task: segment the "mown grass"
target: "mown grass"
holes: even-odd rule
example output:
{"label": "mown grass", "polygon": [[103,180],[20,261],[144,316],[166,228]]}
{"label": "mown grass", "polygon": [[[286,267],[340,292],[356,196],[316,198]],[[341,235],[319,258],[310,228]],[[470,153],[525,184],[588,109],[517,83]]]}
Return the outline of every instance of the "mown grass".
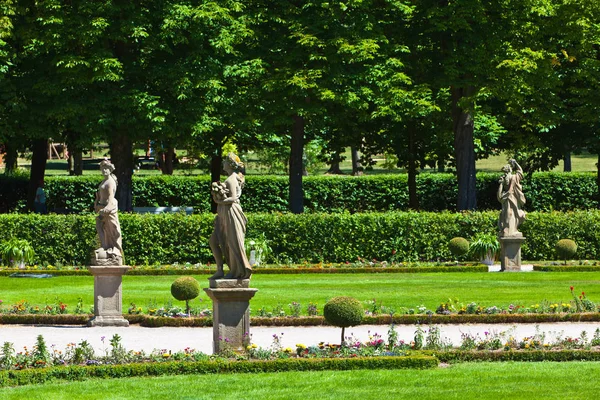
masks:
{"label": "mown grass", "polygon": [[[591,301],[600,302],[600,272],[528,272],[524,273],[446,273],[382,274],[343,274],[263,275],[257,274],[252,277],[251,286],[260,290],[250,303],[255,316],[257,310],[263,307],[270,311],[279,304],[288,312],[288,305],[293,302],[301,303],[303,314],[309,302],[317,303],[320,311],[327,300],[336,296],[353,296],[361,301],[374,300],[379,304],[400,311],[404,308],[413,308],[421,304],[433,310],[441,303],[451,298],[464,303],[475,302],[483,306],[507,306],[511,304],[528,306],[547,300],[553,302],[569,302],[573,297],[568,287],[573,286],[578,296],[583,290]],[[67,304],[71,313],[81,297],[87,311],[93,303],[93,278],[68,276],[44,279],[0,277],[0,297],[4,308],[21,300],[37,305],[51,304],[57,299]],[[129,276],[123,278],[123,306],[125,311],[132,302],[144,308],[153,300],[160,307],[169,301],[182,305],[170,296],[170,287],[176,276]],[[211,308],[211,303],[205,293],[201,291],[201,296],[191,304],[195,307]],[[208,287],[207,275],[195,275],[202,287]]]}
{"label": "mown grass", "polygon": [[336,372],[291,372],[256,374],[209,375],[199,376],[169,376],[150,378],[115,379],[27,386],[0,390],[0,397],[7,400],[14,399],[160,399],[164,398],[175,399],[343,399],[378,400],[382,398],[399,399],[497,399],[501,398],[520,399],[589,399],[597,397],[597,377],[600,372],[600,363],[588,362],[573,362],[565,363],[546,362],[542,363],[472,363],[458,364],[432,370],[363,370]]}

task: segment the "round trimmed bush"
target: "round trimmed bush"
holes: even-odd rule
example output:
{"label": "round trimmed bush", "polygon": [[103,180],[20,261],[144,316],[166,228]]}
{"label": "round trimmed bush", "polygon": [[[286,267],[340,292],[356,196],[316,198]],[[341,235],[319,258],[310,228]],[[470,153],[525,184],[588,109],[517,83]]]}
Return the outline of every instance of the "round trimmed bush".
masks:
{"label": "round trimmed bush", "polygon": [[186,311],[189,315],[189,301],[199,296],[200,290],[200,286],[197,280],[190,276],[184,276],[177,279],[172,283],[171,288],[171,293],[175,299],[182,301],[186,301]]}
{"label": "round trimmed bush", "polygon": [[358,325],[362,322],[364,311],[361,303],[357,299],[350,297],[342,296],[333,298],[326,303],[323,309],[323,314],[326,321],[330,324],[342,328],[341,340],[342,346],[344,343],[344,332],[346,327]]}
{"label": "round trimmed bush", "polygon": [[562,239],[557,242],[555,247],[557,254],[559,258],[565,260],[570,259],[576,254],[577,250],[577,246],[576,242],[570,239]]}
{"label": "round trimmed bush", "polygon": [[468,253],[470,245],[468,240],[462,237],[455,237],[449,241],[448,246],[450,251],[454,256],[459,257],[464,255]]}

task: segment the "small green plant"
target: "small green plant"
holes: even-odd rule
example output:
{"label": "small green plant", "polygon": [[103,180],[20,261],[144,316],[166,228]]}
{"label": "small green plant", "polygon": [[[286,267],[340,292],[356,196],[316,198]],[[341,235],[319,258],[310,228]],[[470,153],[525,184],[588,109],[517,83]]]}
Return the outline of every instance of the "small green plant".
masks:
{"label": "small green plant", "polygon": [[268,242],[263,232],[260,237],[246,239],[245,244],[247,256],[249,261],[252,266],[258,266],[267,261],[271,254],[272,250],[268,243]]}
{"label": "small green plant", "polygon": [[28,241],[23,239],[12,238],[7,241],[0,244],[0,252],[3,264],[9,266],[15,266],[17,265],[23,269],[25,263],[33,263],[35,253],[32,246]]}
{"label": "small green plant", "polygon": [[470,253],[475,257],[485,264],[489,264],[493,263],[494,258],[500,249],[500,244],[497,238],[494,234],[478,234],[475,238],[471,243],[470,248]]}
{"label": "small green plant", "polygon": [[448,247],[451,253],[457,258],[462,256],[468,253],[470,246],[469,241],[462,237],[455,237],[448,242]]}
{"label": "small green plant", "polygon": [[576,242],[570,239],[562,239],[557,242],[555,246],[556,252],[559,258],[564,260],[564,264],[566,265],[567,259],[571,259],[576,254],[578,246],[577,246]]}
{"label": "small green plant", "polygon": [[323,309],[323,314],[326,321],[330,324],[342,328],[341,337],[341,344],[344,345],[344,338],[345,328],[348,327],[357,325],[361,323],[363,318],[364,312],[362,305],[357,299],[350,297],[342,296],[333,298],[326,303]]}
{"label": "small green plant", "polygon": [[171,293],[175,299],[186,302],[186,314],[190,315],[190,310],[189,301],[199,296],[200,290],[200,286],[198,282],[195,278],[189,276],[185,276],[179,278],[175,280],[171,286]]}

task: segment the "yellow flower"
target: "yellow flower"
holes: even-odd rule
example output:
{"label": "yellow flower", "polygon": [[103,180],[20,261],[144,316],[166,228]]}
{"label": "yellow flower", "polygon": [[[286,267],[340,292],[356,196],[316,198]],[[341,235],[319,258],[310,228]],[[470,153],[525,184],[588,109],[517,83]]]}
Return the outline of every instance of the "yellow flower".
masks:
{"label": "yellow flower", "polygon": [[163,353],[162,356],[164,358],[169,358],[170,356],[170,354],[168,353]]}
{"label": "yellow flower", "polygon": [[253,349],[258,348],[257,344],[252,344],[251,346]]}
{"label": "yellow flower", "polygon": [[293,351],[291,348],[287,347],[284,349],[285,354],[286,353],[292,353]]}
{"label": "yellow flower", "polygon": [[307,348],[307,346],[303,344],[296,344],[296,346],[298,349],[302,349],[303,350]]}

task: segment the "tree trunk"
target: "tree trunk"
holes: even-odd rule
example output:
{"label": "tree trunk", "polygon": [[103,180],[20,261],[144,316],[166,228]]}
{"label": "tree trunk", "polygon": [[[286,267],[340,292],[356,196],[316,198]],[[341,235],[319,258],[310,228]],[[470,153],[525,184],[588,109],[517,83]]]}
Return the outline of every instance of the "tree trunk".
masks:
{"label": "tree trunk", "polygon": [[72,156],[73,158],[72,167],[73,175],[78,176],[84,175],[83,174],[83,151],[79,146],[72,151],[70,149],[69,152]]}
{"label": "tree trunk", "polygon": [[172,146],[168,146],[164,155],[164,161],[162,164],[162,174],[169,175],[173,175],[173,163],[175,154],[175,150]]}
{"label": "tree trunk", "polygon": [[134,165],[133,152],[133,144],[131,138],[124,133],[115,136],[110,144],[110,148],[111,160],[115,168],[114,174],[116,175],[118,182],[116,196],[118,203],[119,211],[132,211],[132,178]]}
{"label": "tree trunk", "polygon": [[571,152],[567,150],[564,154],[564,166],[563,171],[566,172],[571,172],[572,170],[571,156]]}
{"label": "tree trunk", "polygon": [[446,161],[443,155],[439,154],[438,153],[437,167],[437,171],[441,173],[445,172],[445,165]]}
{"label": "tree trunk", "polygon": [[456,166],[458,178],[458,192],[457,207],[458,211],[468,210],[472,210],[476,209],[476,181],[475,156],[473,135],[474,129],[474,124],[470,109],[463,109],[460,103],[461,99],[472,96],[475,92],[475,88],[470,87],[463,88],[451,87],[454,140]]}
{"label": "tree trunk", "polygon": [[82,153],[82,149],[79,143],[79,134],[72,130],[67,130],[65,137],[67,147],[68,151],[68,169],[69,175],[73,175],[80,176],[83,174]]}
{"label": "tree trunk", "polygon": [[342,170],[340,168],[340,164],[339,160],[337,161],[332,161],[330,165],[330,167],[326,172],[326,174],[338,175],[342,175],[344,174]]}
{"label": "tree trunk", "polygon": [[292,213],[298,214],[303,213],[303,186],[302,182],[303,166],[304,127],[305,122],[303,117],[297,115],[293,117],[293,125],[291,137],[291,145],[289,165],[289,187],[290,195],[289,206]]}
{"label": "tree trunk", "polygon": [[419,206],[417,194],[416,176],[417,174],[416,151],[415,146],[415,134],[414,127],[410,126],[408,128],[408,178],[409,200],[409,208],[414,210],[418,210]]}
{"label": "tree trunk", "polygon": [[363,170],[357,148],[353,146],[352,148],[351,146],[352,169],[352,175],[355,176],[359,176],[363,174]]}
{"label": "tree trunk", "polygon": [[48,139],[33,139],[32,154],[31,167],[27,200],[27,209],[34,212],[34,206],[35,194],[40,182],[44,180],[46,165],[48,154]]}
{"label": "tree trunk", "polygon": [[5,168],[5,174],[8,175],[13,173],[16,171],[17,167],[18,152],[16,146],[10,144],[10,142],[5,142],[5,150],[6,152],[4,156]]}

